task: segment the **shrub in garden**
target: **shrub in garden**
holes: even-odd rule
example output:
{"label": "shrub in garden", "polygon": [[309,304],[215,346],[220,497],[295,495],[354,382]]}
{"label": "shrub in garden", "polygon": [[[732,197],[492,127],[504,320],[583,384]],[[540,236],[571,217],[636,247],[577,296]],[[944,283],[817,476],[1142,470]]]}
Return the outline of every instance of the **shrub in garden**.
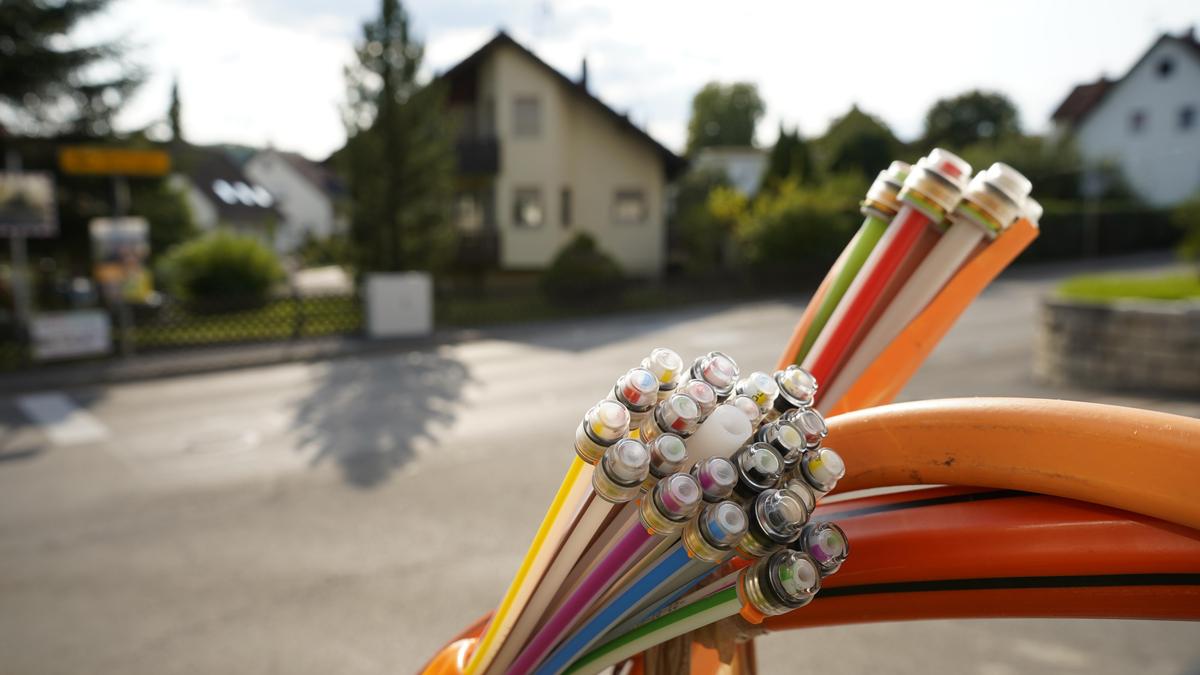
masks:
{"label": "shrub in garden", "polygon": [[[785,181],[773,192],[762,194],[745,208],[745,212],[736,217],[735,232],[742,258],[755,273],[783,274],[793,278],[817,278],[831,264],[862,221],[858,208],[858,202],[865,190],[862,180],[855,177],[832,178],[817,187],[804,186],[792,180]],[[722,217],[731,217],[726,203]],[[710,202],[711,207],[717,207],[718,203]]]}
{"label": "shrub in garden", "polygon": [[275,253],[267,246],[255,238],[224,231],[216,231],[172,248],[162,258],[159,265],[159,273],[171,294],[189,303],[200,306],[243,305],[260,304],[268,298],[272,286],[284,277],[283,270]]}
{"label": "shrub in garden", "polygon": [[624,278],[620,266],[609,256],[599,249],[593,237],[585,233],[579,233],[559,251],[552,263],[541,274],[539,285],[544,295],[555,303],[568,304],[585,299],[600,300],[605,296],[611,300],[616,299],[622,288]]}
{"label": "shrub in garden", "polygon": [[1178,205],[1171,212],[1170,217],[1171,223],[1183,231],[1183,238],[1179,246],[1179,252],[1183,258],[1195,264],[1197,273],[1200,273],[1200,195],[1197,195]]}

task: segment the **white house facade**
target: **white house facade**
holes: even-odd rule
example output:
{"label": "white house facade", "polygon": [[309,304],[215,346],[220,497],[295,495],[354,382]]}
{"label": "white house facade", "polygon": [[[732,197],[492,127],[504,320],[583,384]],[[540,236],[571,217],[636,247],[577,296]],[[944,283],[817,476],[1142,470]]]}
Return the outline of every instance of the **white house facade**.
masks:
{"label": "white house facade", "polygon": [[1090,163],[1110,162],[1119,167],[1130,185],[1149,204],[1161,207],[1170,206],[1200,193],[1200,45],[1191,30],[1179,36],[1163,35],[1123,77],[1115,82],[1105,79],[1076,87],[1051,117],[1060,131],[1073,134],[1081,155]]}
{"label": "white house facade", "polygon": [[340,188],[335,178],[323,167],[297,154],[267,149],[254,154],[242,168],[247,177],[268,189],[275,199],[275,205],[281,216],[281,221],[274,234],[274,246],[277,251],[285,253],[294,251],[307,240],[324,240],[337,233],[344,231],[344,224],[339,218],[336,201]]}
{"label": "white house facade", "polygon": [[665,204],[667,179],[683,168],[683,161],[587,91],[586,67],[580,81],[570,80],[502,33],[440,77],[449,85],[449,107],[459,129],[457,223],[464,237],[495,238],[495,264],[506,271],[543,269],[577,232],[586,232],[629,273],[650,276],[661,274],[665,263]]}
{"label": "white house facade", "polygon": [[722,171],[734,187],[747,196],[754,196],[760,188],[767,161],[767,150],[748,146],[716,146],[702,148],[697,152],[691,168],[697,170],[705,170],[710,169]]}

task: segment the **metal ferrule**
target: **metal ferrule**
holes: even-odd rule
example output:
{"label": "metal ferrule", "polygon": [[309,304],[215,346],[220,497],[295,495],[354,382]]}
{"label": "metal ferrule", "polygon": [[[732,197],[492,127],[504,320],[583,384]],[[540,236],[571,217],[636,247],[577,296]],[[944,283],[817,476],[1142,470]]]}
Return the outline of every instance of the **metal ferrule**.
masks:
{"label": "metal ferrule", "polygon": [[805,435],[790,421],[776,421],[761,426],[755,436],[755,440],[759,442],[765,442],[778,451],[783,461],[783,474],[787,473],[796,465],[806,448],[802,447],[790,447],[785,443],[781,432],[780,425],[787,425],[793,429],[797,438],[803,440]]}
{"label": "metal ferrule", "polygon": [[611,442],[598,439],[591,433],[586,418],[577,429],[575,441],[575,449],[580,459],[591,465],[596,465],[600,460],[605,450],[621,439],[616,439]]}
{"label": "metal ferrule", "polygon": [[743,571],[738,584],[739,598],[743,605],[750,605],[762,615],[771,616],[783,614],[808,604],[820,589],[819,576],[812,586],[797,594],[786,593],[778,581],[781,566],[791,562],[791,556],[804,554],[791,551],[781,551],[774,555],[757,561]]}
{"label": "metal ferrule", "polygon": [[949,212],[953,210],[962,197],[962,192],[958,185],[927,167],[914,166],[898,196],[903,203],[913,207],[920,211],[935,223],[941,222]]}
{"label": "metal ferrule", "polygon": [[[830,522],[811,523],[805,527],[800,537],[793,543],[792,548],[809,555],[817,565],[822,577],[830,576],[836,573],[848,557],[850,550],[849,542],[843,530],[837,524]],[[819,541],[821,533],[831,531],[841,544],[841,550],[834,552],[823,550]]]}
{"label": "metal ferrule", "polygon": [[817,498],[809,485],[803,478],[793,474],[783,478],[780,482],[780,489],[788,490],[798,497],[810,513],[815,508]]}
{"label": "metal ferrule", "polygon": [[614,504],[627,502],[631,500],[641,492],[642,481],[636,481],[631,484],[623,484],[614,479],[609,473],[604,461],[599,461],[596,466],[592,481],[594,492],[603,499]]}
{"label": "metal ferrule", "polygon": [[814,474],[813,468],[822,461],[820,454],[825,448],[808,449],[802,457],[797,470],[793,474],[799,474],[811,488],[815,497],[819,499],[834,489],[840,477],[824,480]]}
{"label": "metal ferrule", "polygon": [[661,504],[658,488],[656,488],[640,501],[639,517],[644,527],[653,535],[660,536],[674,534],[680,531],[691,517],[695,515],[695,509],[691,513],[678,520],[672,519]]}
{"label": "metal ferrule", "polygon": [[[741,557],[749,559],[762,557],[795,541],[801,534],[801,526],[811,515],[808,509],[804,509],[799,521],[790,521],[795,527],[794,532],[782,531],[764,521],[763,506],[773,497],[763,492],[747,510],[748,520],[747,532],[736,547],[738,553]],[[803,502],[797,497],[797,502],[803,506]]]}
{"label": "metal ferrule", "polygon": [[684,528],[681,538],[690,558],[696,559],[716,564],[722,562],[731,555],[733,547],[723,548],[711,542],[705,535],[698,519],[690,519]]}

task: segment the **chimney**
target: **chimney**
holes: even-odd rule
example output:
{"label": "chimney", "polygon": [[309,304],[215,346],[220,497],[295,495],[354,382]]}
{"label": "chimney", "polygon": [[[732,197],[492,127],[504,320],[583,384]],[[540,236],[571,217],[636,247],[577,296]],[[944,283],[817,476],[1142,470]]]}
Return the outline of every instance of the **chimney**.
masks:
{"label": "chimney", "polygon": [[1195,35],[1195,26],[1191,25],[1182,33],[1181,38],[1186,41],[1194,43],[1196,42]]}
{"label": "chimney", "polygon": [[585,90],[587,89],[588,83],[588,67],[586,55],[582,60],[580,74],[578,82],[579,86]]}

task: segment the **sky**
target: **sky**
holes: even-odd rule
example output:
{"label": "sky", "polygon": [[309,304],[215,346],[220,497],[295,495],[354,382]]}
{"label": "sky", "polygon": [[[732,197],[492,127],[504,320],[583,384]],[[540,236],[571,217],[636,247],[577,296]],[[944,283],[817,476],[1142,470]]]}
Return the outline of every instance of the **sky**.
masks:
{"label": "sky", "polygon": [[[1200,4],[1192,0],[1014,0],[990,3],[964,0],[825,2],[594,0],[411,0],[404,3],[426,48],[425,77],[444,71],[504,29],[564,74],[576,77],[586,55],[591,91],[674,150],[683,149],[692,95],[709,80],[756,82],[768,110],[756,134],[760,145],[772,142],[781,123],[815,137],[853,104],[884,119],[903,140],[919,136],[925,112],[936,99],[974,88],[1002,91],[1016,103],[1027,131],[1045,131],[1051,112],[1075,83],[1122,75],[1162,32],[1179,33],[1200,22]],[[148,69],[149,78],[117,120],[122,129],[142,128],[165,118],[172,79],[179,78],[185,136],[195,143],[228,142],[298,151],[321,160],[345,141],[338,105],[344,100],[343,68],[352,60],[362,21],[378,12],[379,0],[114,0],[104,17],[80,28],[79,41],[118,36],[133,46],[131,57]]]}

